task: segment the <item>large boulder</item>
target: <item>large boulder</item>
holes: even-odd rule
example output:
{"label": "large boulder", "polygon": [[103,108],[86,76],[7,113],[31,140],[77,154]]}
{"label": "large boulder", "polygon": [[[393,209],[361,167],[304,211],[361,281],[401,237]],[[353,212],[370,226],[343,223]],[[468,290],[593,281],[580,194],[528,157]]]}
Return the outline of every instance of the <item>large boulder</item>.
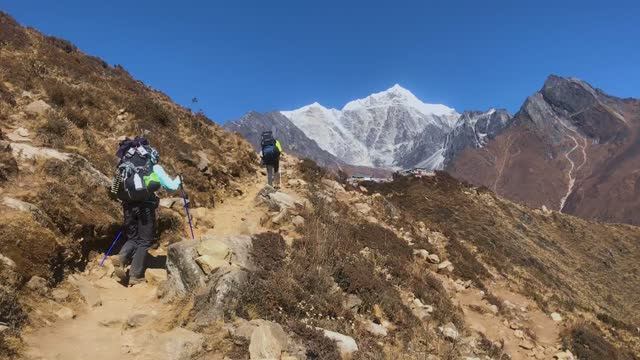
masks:
{"label": "large boulder", "polygon": [[186,240],[170,245],[167,250],[167,270],[168,276],[167,289],[171,295],[183,296],[188,294],[199,288],[204,287],[206,283],[206,275],[195,260],[199,256],[196,250],[196,246],[198,245],[198,241],[194,240]]}
{"label": "large boulder", "polygon": [[183,328],[176,328],[166,333],[161,336],[164,340],[165,349],[171,360],[183,360],[191,359],[191,356],[201,350],[204,343],[204,339],[202,335]]}
{"label": "large boulder", "polygon": [[281,355],[287,348],[289,339],[287,335],[279,324],[268,321],[260,321],[257,326],[252,332],[250,338],[249,352],[251,360],[262,359],[279,359]]}
{"label": "large boulder", "polygon": [[252,243],[251,237],[242,235],[236,236],[218,236],[210,232],[201,237],[201,241],[184,241],[171,245],[168,250],[167,265],[168,273],[167,290],[169,295],[185,296],[192,293],[196,294],[193,310],[195,322],[200,325],[206,325],[216,321],[222,319],[224,307],[229,299],[229,294],[240,284],[246,280],[247,270],[252,269],[250,252]]}
{"label": "large boulder", "polygon": [[51,106],[44,101],[42,100],[35,100],[26,106],[24,110],[27,114],[34,115],[43,115],[52,108],[51,107]]}
{"label": "large boulder", "polygon": [[335,341],[342,358],[349,358],[353,352],[359,351],[357,344],[353,338],[349,336],[335,332],[320,328],[316,328],[323,332],[324,336],[334,341]]}
{"label": "large boulder", "polygon": [[278,212],[284,209],[288,209],[291,210],[304,207],[305,205],[304,201],[298,197],[281,191],[277,191],[270,186],[265,186],[258,194],[255,201],[259,204],[264,204],[272,211],[276,211]]}

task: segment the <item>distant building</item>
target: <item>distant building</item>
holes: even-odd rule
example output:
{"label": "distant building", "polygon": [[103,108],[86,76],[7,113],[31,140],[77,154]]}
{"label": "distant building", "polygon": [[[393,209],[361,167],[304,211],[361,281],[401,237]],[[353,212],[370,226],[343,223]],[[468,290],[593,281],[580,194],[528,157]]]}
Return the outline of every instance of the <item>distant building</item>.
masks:
{"label": "distant building", "polygon": [[436,174],[434,172],[428,169],[424,168],[412,168],[414,169],[410,169],[400,170],[393,173],[393,178],[396,179],[400,177],[428,177],[433,176]]}

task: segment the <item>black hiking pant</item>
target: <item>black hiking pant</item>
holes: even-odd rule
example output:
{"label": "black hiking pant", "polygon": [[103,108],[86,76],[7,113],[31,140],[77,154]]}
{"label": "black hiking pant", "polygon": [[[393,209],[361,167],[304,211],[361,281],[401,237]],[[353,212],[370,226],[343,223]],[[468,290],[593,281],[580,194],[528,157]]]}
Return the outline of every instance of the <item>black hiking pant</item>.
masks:
{"label": "black hiking pant", "polygon": [[148,250],[153,244],[155,239],[155,216],[156,204],[150,203],[144,203],[140,204],[123,204],[125,234],[127,239],[119,254],[122,263],[126,265],[131,264],[130,273],[130,278],[143,278],[145,273]]}

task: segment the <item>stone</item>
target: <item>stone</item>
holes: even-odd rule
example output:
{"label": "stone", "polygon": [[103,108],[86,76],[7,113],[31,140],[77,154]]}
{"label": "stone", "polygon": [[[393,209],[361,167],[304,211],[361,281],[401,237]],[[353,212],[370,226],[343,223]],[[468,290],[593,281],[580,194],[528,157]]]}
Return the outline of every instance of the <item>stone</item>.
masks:
{"label": "stone", "polygon": [[6,267],[10,268],[15,269],[17,265],[16,264],[13,260],[8,257],[7,257],[0,253],[0,263],[1,263]]}
{"label": "stone", "polygon": [[288,208],[282,208],[271,220],[273,224],[275,224],[280,225],[286,222],[287,218],[288,218],[289,212]]}
{"label": "stone", "polygon": [[326,186],[332,191],[337,193],[341,193],[346,192],[344,188],[341,184],[334,180],[324,178],[320,181]]}
{"label": "stone", "polygon": [[372,216],[368,216],[364,219],[367,221],[374,224],[379,224],[379,220],[376,217]]}
{"label": "stone", "polygon": [[12,153],[15,158],[19,158],[23,159],[30,160],[38,158],[49,159],[54,159],[67,162],[70,158],[70,155],[59,151],[54,149],[41,147],[36,147],[30,144],[22,143],[12,143],[11,146]]}
{"label": "stone", "polygon": [[280,325],[276,323],[267,321],[261,321],[257,327],[252,332],[249,347],[250,359],[254,360],[259,359],[279,359],[283,351],[287,348],[288,342],[288,337]]}
{"label": "stone", "polygon": [[162,345],[163,358],[169,360],[189,360],[204,347],[204,338],[202,335],[186,329],[178,327],[166,333],[160,335],[160,341]]}
{"label": "stone", "polygon": [[268,195],[269,200],[268,204],[270,209],[272,208],[278,211],[284,208],[289,208],[289,209],[293,208],[298,204],[302,205],[302,203],[295,197],[286,193],[278,191],[279,192],[272,193]]}
{"label": "stone", "polygon": [[29,138],[30,134],[28,130],[22,127],[20,127],[15,130],[11,132],[6,135],[9,140],[13,142],[29,142],[32,140]]}
{"label": "stone", "polygon": [[141,313],[137,313],[129,316],[126,321],[123,328],[127,329],[138,328],[151,321],[153,319],[148,315],[150,314]]}
{"label": "stone", "polygon": [[347,294],[344,301],[343,302],[343,307],[347,310],[352,311],[357,313],[359,309],[363,302],[357,295],[353,294]]}
{"label": "stone", "polygon": [[6,325],[0,324],[0,335],[1,335],[6,331],[10,329],[10,327]]}
{"label": "stone", "polygon": [[196,153],[198,156],[198,162],[197,167],[199,171],[204,172],[208,169],[210,165],[210,161],[205,151],[197,151]]}
{"label": "stone", "polygon": [[216,271],[221,267],[230,265],[229,261],[224,259],[220,259],[210,255],[203,255],[195,259],[196,263],[200,266],[204,273],[208,275]]}
{"label": "stone", "polygon": [[497,305],[492,304],[488,306],[489,311],[493,314],[496,315],[499,313],[499,309]]}
{"label": "stone", "polygon": [[551,319],[556,322],[561,322],[563,320],[562,316],[558,313],[556,312],[554,312],[550,314]]}
{"label": "stone", "polygon": [[194,313],[193,318],[196,325],[201,326],[208,326],[224,319],[225,307],[228,305],[229,297],[233,295],[235,290],[245,282],[247,277],[247,273],[246,269],[235,264],[222,268],[210,275],[206,287],[196,293],[192,312]]}
{"label": "stone", "polygon": [[445,325],[438,328],[442,334],[445,338],[447,340],[452,341],[456,341],[459,337],[460,336],[458,331],[456,327],[453,323],[450,322]]}
{"label": "stone", "polygon": [[523,339],[525,338],[524,333],[523,331],[518,329],[514,331],[514,336],[519,339]]}
{"label": "stone", "polygon": [[292,187],[302,187],[307,185],[307,182],[301,179],[292,179],[288,180],[287,184]]}
{"label": "stone", "polygon": [[42,100],[35,100],[26,106],[24,110],[26,114],[35,115],[43,115],[52,108],[51,107],[51,106],[44,101]]}
{"label": "stone", "polygon": [[43,295],[47,293],[48,289],[47,281],[43,278],[38,276],[34,276],[27,282],[26,286],[28,289]]}
{"label": "stone", "polygon": [[519,344],[520,347],[526,350],[532,350],[536,347],[535,346],[532,342],[525,340]]}
{"label": "stone", "polygon": [[370,320],[365,320],[364,325],[365,330],[374,335],[384,337],[388,335],[387,329],[382,325],[374,322]]}
{"label": "stone", "polygon": [[70,296],[69,292],[63,289],[54,289],[53,291],[52,289],[51,295],[54,300],[58,302],[62,302],[66,301],[69,296]]}
{"label": "stone", "polygon": [[450,272],[453,271],[453,265],[450,261],[447,260],[443,262],[437,265],[438,271],[446,270]]}
{"label": "stone", "polygon": [[207,255],[217,259],[231,259],[231,250],[225,243],[221,241],[221,238],[211,237],[203,240],[197,244],[196,249],[197,253],[202,256]]}
{"label": "stone", "polygon": [[320,328],[316,328],[323,332],[324,336],[336,342],[337,347],[343,358],[348,357],[355,352],[359,350],[357,344],[353,338],[346,335],[324,329]]}
{"label": "stone", "polygon": [[155,285],[159,285],[167,280],[167,271],[164,269],[156,269],[148,268],[145,272],[145,279],[148,284]]}
{"label": "stone", "polygon": [[429,253],[427,250],[423,249],[414,249],[413,251],[413,255],[419,258],[424,260],[428,259]]}
{"label": "stone", "polygon": [[209,209],[203,207],[194,208],[190,209],[190,214],[192,218],[193,226],[198,227],[209,228],[213,228],[215,224],[212,213]]}
{"label": "stone", "polygon": [[183,199],[180,197],[171,197],[167,198],[163,198],[159,200],[159,206],[166,208],[172,209],[176,210],[175,206],[179,206],[181,209],[183,206]]}
{"label": "stone", "polygon": [[58,318],[62,320],[69,320],[75,318],[75,314],[72,309],[63,306],[58,310],[55,313]]}
{"label": "stone", "polygon": [[560,352],[559,352],[554,355],[554,359],[561,360],[574,360],[576,359],[574,355],[568,350]]}
{"label": "stone", "polygon": [[371,207],[367,204],[363,203],[355,203],[354,206],[358,212],[359,212],[364,215],[368,215],[371,211]]}
{"label": "stone", "polygon": [[196,247],[200,242],[193,240],[186,240],[170,245],[167,250],[167,290],[174,295],[178,295],[183,296],[193,292],[197,289],[205,286],[206,275],[194,259],[199,256]]}
{"label": "stone", "polygon": [[74,284],[79,290],[83,298],[89,307],[97,307],[102,305],[102,301],[98,291],[88,280],[77,275],[73,275],[70,279],[72,284]]}
{"label": "stone", "polygon": [[304,226],[305,222],[305,218],[299,215],[297,215],[293,217],[292,222],[296,227],[300,227]]}

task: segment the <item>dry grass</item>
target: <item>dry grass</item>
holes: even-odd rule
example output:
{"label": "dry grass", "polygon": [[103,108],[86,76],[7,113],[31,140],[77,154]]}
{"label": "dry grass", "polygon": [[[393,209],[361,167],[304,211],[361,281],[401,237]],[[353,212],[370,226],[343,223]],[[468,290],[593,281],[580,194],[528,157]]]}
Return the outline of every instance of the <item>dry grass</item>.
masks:
{"label": "dry grass", "polygon": [[[631,226],[600,224],[557,213],[549,216],[499,198],[489,192],[475,189],[440,172],[433,177],[418,179],[403,178],[389,184],[369,184],[369,192],[380,192],[399,209],[408,222],[423,221],[429,229],[443,233],[450,239],[447,252],[459,275],[479,283],[488,277],[487,269],[491,267],[507,278],[523,285],[523,290],[536,300],[544,309],[562,308],[568,311],[579,309],[590,311],[596,310],[608,316],[607,322],[615,322],[623,319],[630,324],[638,323],[640,311],[636,296],[640,290],[640,266],[636,260],[640,253],[640,229]],[[467,249],[475,249],[473,254]]]}
{"label": "dry grass", "polygon": [[298,166],[298,171],[300,172],[303,179],[304,180],[311,183],[318,181],[327,175],[327,170],[319,165],[314,161],[305,157]]}
{"label": "dry grass", "polygon": [[571,349],[572,353],[580,359],[591,360],[607,359],[616,360],[635,360],[639,358],[629,351],[620,349],[609,342],[600,331],[593,324],[581,323],[573,326],[565,331],[562,335],[563,345],[567,348]]}

